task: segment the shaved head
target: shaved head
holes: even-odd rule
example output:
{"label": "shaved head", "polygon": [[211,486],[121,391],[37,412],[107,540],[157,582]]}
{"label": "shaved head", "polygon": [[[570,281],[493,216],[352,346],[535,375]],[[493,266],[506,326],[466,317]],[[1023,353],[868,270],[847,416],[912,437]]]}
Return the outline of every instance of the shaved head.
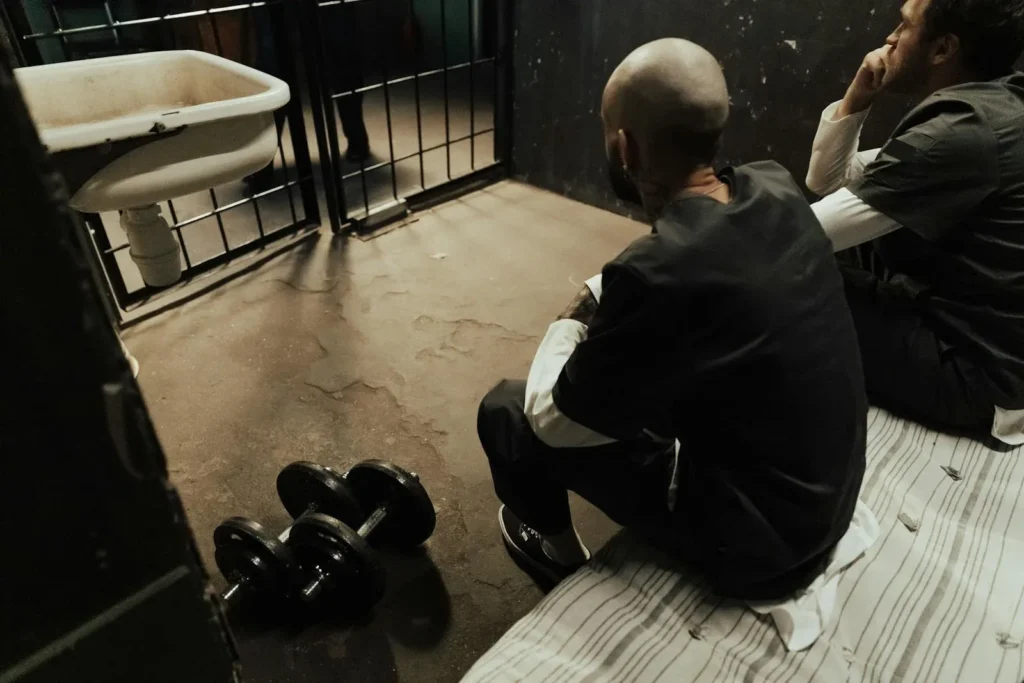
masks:
{"label": "shaved head", "polygon": [[707,50],[688,40],[669,38],[650,42],[634,50],[613,72],[603,93],[602,110],[607,149],[611,163],[620,163],[641,183],[646,180],[672,184],[672,176],[689,173],[697,168],[710,165],[729,114],[729,99],[727,86],[720,64]]}

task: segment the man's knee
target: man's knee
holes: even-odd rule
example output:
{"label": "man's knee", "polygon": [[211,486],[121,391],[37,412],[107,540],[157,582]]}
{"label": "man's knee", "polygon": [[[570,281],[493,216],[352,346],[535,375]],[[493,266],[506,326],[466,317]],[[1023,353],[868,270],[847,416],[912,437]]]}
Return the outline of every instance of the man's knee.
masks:
{"label": "man's knee", "polygon": [[487,393],[480,403],[478,410],[477,428],[480,441],[489,454],[496,440],[516,429],[519,423],[524,421],[525,382],[520,380],[506,380],[501,381]]}

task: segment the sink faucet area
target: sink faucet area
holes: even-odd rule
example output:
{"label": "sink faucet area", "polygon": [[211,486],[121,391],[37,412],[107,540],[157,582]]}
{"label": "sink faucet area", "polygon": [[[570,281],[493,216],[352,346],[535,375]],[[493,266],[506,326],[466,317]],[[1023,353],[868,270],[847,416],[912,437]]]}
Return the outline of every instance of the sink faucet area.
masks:
{"label": "sink faucet area", "polygon": [[233,61],[201,51],[172,50],[84,60],[16,69],[15,74],[43,143],[52,154],[67,183],[72,208],[84,212],[121,211],[121,225],[128,237],[131,257],[147,286],[166,287],[180,280],[182,270],[180,249],[157,203],[243,178],[272,163],[278,143],[274,112],[289,101],[290,89],[284,81]]}

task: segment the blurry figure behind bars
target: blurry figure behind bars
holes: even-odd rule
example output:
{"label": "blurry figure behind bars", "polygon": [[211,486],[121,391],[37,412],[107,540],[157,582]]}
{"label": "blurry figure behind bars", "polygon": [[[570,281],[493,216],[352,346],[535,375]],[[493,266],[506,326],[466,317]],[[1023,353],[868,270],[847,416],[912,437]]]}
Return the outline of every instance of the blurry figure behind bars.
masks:
{"label": "blurry figure behind bars", "polygon": [[342,96],[335,99],[336,106],[344,135],[348,143],[345,159],[353,163],[364,163],[370,156],[369,139],[363,117],[363,93],[345,94],[364,86],[364,69],[362,31],[362,21],[357,7],[343,5],[323,14],[325,22],[323,34],[327,59],[326,76],[333,92]]}

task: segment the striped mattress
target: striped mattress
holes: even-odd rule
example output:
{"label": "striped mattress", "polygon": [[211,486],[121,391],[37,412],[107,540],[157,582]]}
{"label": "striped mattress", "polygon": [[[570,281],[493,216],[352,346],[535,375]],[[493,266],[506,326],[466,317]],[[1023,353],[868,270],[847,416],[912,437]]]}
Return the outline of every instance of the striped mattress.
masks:
{"label": "striped mattress", "polygon": [[570,681],[745,681],[913,681],[1024,682],[1024,452],[998,453],[972,441],[940,434],[874,409],[869,417],[868,463],[861,498],[874,512],[882,529],[877,543],[841,579],[836,611],[825,634],[808,651],[787,653],[769,620],[734,602],[719,599],[686,570],[624,530],[587,567],[563,583],[511,629],[468,673],[464,680],[476,683],[523,680],[562,683]]}

